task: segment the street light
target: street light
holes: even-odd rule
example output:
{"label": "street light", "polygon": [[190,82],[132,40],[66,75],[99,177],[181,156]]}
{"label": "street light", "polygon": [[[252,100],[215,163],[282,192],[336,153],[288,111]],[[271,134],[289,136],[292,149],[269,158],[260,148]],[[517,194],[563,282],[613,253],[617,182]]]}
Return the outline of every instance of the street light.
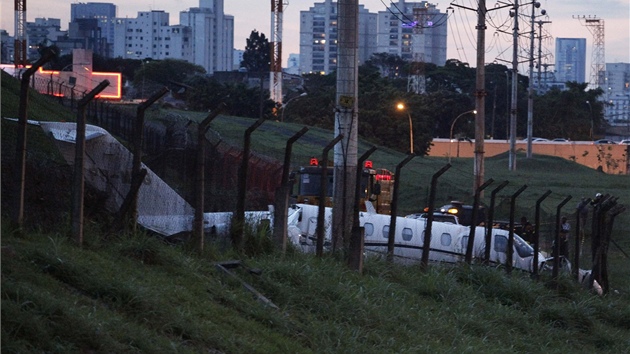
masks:
{"label": "street light", "polygon": [[449,150],[448,157],[449,155],[449,164],[451,161],[451,149],[453,137],[453,132],[454,126],[458,119],[466,114],[471,113],[475,114],[478,112],[475,110],[470,110],[463,113],[462,113],[454,119],[451,125],[450,131]]}
{"label": "street light", "polygon": [[593,140],[593,135],[594,125],[593,118],[592,107],[590,101],[588,101],[588,100],[584,102],[589,105],[591,123],[590,132],[590,140]]}
{"label": "street light", "polygon": [[298,98],[306,96],[307,95],[306,91],[298,96],[296,96],[290,99],[285,103],[282,105],[281,122],[285,121],[284,120],[284,115],[286,107],[290,102]]}
{"label": "street light", "polygon": [[[412,119],[409,111],[407,110],[409,122],[409,126],[410,144],[410,154],[412,155],[414,154],[413,143],[413,128]],[[402,111],[406,108],[404,104],[402,103],[398,103],[397,105],[397,109]]]}

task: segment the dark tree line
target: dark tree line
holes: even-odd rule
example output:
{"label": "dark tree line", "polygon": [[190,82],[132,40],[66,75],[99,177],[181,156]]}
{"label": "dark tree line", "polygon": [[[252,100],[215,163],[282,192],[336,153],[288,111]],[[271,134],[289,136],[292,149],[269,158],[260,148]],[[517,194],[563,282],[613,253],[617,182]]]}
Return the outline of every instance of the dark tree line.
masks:
{"label": "dark tree line", "polygon": [[[449,138],[452,121],[459,115],[475,108],[476,70],[460,60],[450,59],[442,66],[422,62],[426,85],[426,94],[407,93],[407,79],[413,67],[417,68],[419,63],[408,63],[395,55],[379,52],[359,68],[359,135],[374,143],[403,151],[409,151],[409,114],[413,120],[414,152],[421,154],[426,153],[434,137]],[[269,92],[260,85],[247,85],[244,81],[220,82],[212,76],[207,75],[202,67],[179,60],[151,60],[107,59],[95,56],[94,71],[118,71],[123,73],[123,79],[132,83],[135,91],[152,92],[165,85],[178,92],[182,92],[189,109],[204,111],[215,108],[221,101],[228,105],[228,114],[254,118],[265,117],[276,119],[280,108],[269,98]],[[587,90],[587,83],[568,82],[566,90],[553,89],[543,94],[534,96],[533,136],[551,138],[561,137],[573,140],[588,140],[604,132],[605,122],[603,118],[604,104],[598,100],[603,93],[601,89]],[[305,96],[292,102],[284,111],[284,121],[330,129],[334,129],[336,72],[326,75],[304,74],[304,84],[299,91],[286,93],[285,101],[306,92]],[[486,68],[485,124],[486,138],[507,139],[511,104],[511,71],[505,65],[489,64]],[[254,30],[248,39],[241,67],[246,69],[246,76],[262,81],[269,74],[270,46],[265,35]],[[517,93],[517,138],[525,138],[527,129],[527,93],[529,78],[518,74]],[[472,138],[475,134],[472,116],[458,122],[457,131],[459,136]],[[60,69],[71,63],[71,56],[64,56],[51,63],[53,69]],[[404,103],[406,109],[402,111],[395,109],[398,102]]]}

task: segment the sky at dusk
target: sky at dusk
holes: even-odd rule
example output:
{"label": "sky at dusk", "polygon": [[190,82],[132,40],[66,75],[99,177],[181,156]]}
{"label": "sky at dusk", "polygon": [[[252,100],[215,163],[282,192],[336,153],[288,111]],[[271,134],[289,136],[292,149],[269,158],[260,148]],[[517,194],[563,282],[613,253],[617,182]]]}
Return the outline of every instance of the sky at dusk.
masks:
{"label": "sky at dusk", "polygon": [[[549,36],[541,41],[543,55],[550,53],[541,62],[554,63],[555,38],[587,38],[587,77],[590,76],[591,54],[593,39],[592,28],[585,26],[583,16],[603,19],[605,24],[605,62],[630,62],[630,0],[539,0],[542,9],[546,10],[546,16],[536,17],[535,21],[552,21],[541,28]],[[476,12],[465,8],[476,9],[478,1],[470,0],[435,2],[440,11],[445,12],[449,4],[457,4],[448,20],[447,59],[458,59],[476,66]],[[225,13],[235,16],[235,48],[244,49],[247,37],[255,29],[269,36],[271,23],[270,0],[224,0]],[[511,65],[513,22],[510,18],[508,7],[488,12],[485,61]],[[170,25],[179,24],[179,12],[199,5],[198,0],[143,0],[125,1],[102,1],[117,4],[117,17],[137,17],[138,11],[162,10],[170,14]],[[289,0],[283,12],[283,66],[290,53],[299,53],[299,13],[313,5],[313,0]],[[62,30],[67,29],[70,15],[70,4],[78,1],[66,0],[27,0],[27,21],[32,22],[36,18],[60,18]],[[14,35],[14,0],[1,0],[1,28]],[[386,0],[358,0],[371,12],[383,11],[390,2]],[[520,11],[528,15],[528,19],[519,23],[519,28],[528,30],[531,19],[531,2],[521,2]],[[529,51],[529,36],[520,40],[521,46]],[[492,0],[486,0],[486,6],[492,10],[498,2]],[[519,51],[519,56],[527,56],[526,52]],[[538,47],[536,39],[536,52]]]}

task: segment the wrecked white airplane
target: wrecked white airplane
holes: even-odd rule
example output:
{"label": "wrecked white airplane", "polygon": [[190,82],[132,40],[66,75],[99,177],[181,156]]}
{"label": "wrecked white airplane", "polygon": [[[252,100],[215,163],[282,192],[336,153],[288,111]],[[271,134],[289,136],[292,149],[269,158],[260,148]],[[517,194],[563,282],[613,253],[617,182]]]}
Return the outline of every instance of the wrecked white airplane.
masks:
{"label": "wrecked white airplane", "polygon": [[[108,194],[106,206],[110,212],[118,211],[131,186],[130,174],[133,156],[127,149],[104,129],[91,125],[86,125],[86,140],[85,181],[92,186]],[[143,165],[147,170],[147,175],[138,193],[138,223],[147,229],[167,237],[191,231],[194,218],[194,208],[152,171]],[[470,228],[456,223],[433,221],[429,258],[431,261],[452,263],[464,260]],[[297,204],[290,207],[288,215],[288,238],[294,245],[309,253],[315,250],[318,206],[306,204]],[[427,219],[397,217],[394,254],[398,260],[405,262],[418,261],[421,257]],[[360,225],[365,231],[365,254],[386,254],[389,233],[390,215],[377,214],[370,202],[366,202],[368,211],[359,213]],[[27,121],[31,124],[39,126],[53,138],[68,164],[74,164],[76,123]],[[513,268],[527,271],[533,271],[534,249],[516,233],[514,237]],[[508,230],[492,229],[490,263],[505,264],[507,258]],[[232,212],[204,213],[204,227],[206,231],[212,230],[221,235],[228,232],[232,217]],[[273,207],[268,211],[249,211],[245,213],[246,222],[255,226],[264,220],[273,228]],[[485,228],[477,226],[475,230],[475,243],[472,256],[481,260],[485,247]],[[332,208],[325,208],[325,246],[330,245],[331,238]],[[539,253],[539,269],[543,270],[552,260]],[[579,269],[581,278],[589,276],[590,272]],[[570,270],[570,262],[563,260],[564,267]],[[602,288],[595,282],[595,288]]]}
{"label": "wrecked white airplane", "polygon": [[[470,232],[470,227],[454,223],[434,221],[432,227],[432,231],[429,256],[430,261],[454,263],[464,260]],[[427,219],[397,217],[394,255],[397,260],[403,262],[415,262],[420,260],[422,253]],[[316,234],[318,207],[304,204],[297,204],[292,207],[289,215],[289,237],[292,243],[306,251],[312,251],[316,243]],[[391,219],[389,215],[377,214],[369,211],[359,213],[360,226],[364,228],[364,245],[366,254],[386,254],[388,245],[389,229]],[[534,249],[518,235],[514,233],[514,250],[512,264],[514,268],[533,272]],[[505,264],[507,259],[507,252],[509,231],[501,229],[492,229],[490,262],[494,264]],[[479,225],[475,230],[475,243],[473,249],[473,257],[479,259],[483,258],[485,247],[485,228]],[[332,208],[326,208],[325,217],[325,245],[330,244],[331,236],[331,227]],[[543,269],[549,260],[543,254],[539,253],[539,269]]]}

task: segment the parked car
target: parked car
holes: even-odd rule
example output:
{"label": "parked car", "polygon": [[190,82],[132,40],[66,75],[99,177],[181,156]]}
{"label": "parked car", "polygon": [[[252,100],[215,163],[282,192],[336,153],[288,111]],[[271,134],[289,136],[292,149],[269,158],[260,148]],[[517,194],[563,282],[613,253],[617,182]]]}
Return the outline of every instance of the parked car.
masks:
{"label": "parked car", "polygon": [[623,139],[625,140],[621,140],[619,143],[619,145],[630,145],[630,139]]}
{"label": "parked car", "polygon": [[[543,138],[533,137],[532,140],[532,142],[547,142],[550,140]],[[527,141],[527,139],[524,140]]]}
{"label": "parked car", "polygon": [[594,144],[615,144],[615,142],[609,139],[601,139],[594,141]]}
{"label": "parked car", "polygon": [[556,138],[551,141],[555,142],[570,142],[570,140],[565,138]]}

